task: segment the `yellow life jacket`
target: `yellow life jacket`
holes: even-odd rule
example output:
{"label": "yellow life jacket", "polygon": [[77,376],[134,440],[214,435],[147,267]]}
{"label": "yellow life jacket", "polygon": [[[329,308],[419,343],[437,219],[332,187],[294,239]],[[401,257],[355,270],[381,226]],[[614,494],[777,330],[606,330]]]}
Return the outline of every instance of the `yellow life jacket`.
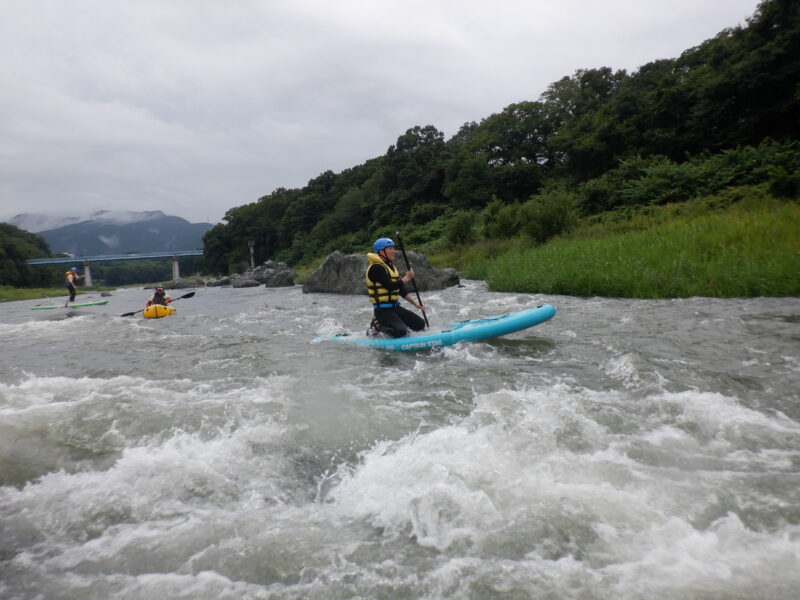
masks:
{"label": "yellow life jacket", "polygon": [[69,284],[70,282],[70,275],[74,275],[76,274],[72,271],[70,270],[65,272],[65,283]]}
{"label": "yellow life jacket", "polygon": [[[399,303],[399,290],[401,277],[396,267],[384,261],[378,254],[368,252],[367,256],[370,263],[367,268],[365,276],[370,301],[374,308],[387,308],[395,306]],[[398,286],[395,290],[391,291],[387,290],[379,283],[371,281],[369,277],[369,270],[371,266],[376,264],[380,265],[386,269],[393,283],[397,282]]]}

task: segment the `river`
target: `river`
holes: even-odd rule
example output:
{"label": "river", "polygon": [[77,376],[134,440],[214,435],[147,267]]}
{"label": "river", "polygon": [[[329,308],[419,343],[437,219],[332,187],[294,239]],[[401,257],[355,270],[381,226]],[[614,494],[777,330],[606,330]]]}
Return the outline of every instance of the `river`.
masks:
{"label": "river", "polygon": [[495,293],[476,280],[459,287],[423,294],[432,324],[503,313],[547,302],[559,310],[552,320],[508,337],[425,352],[397,354],[313,340],[341,329],[365,330],[370,314],[365,298],[302,293],[300,288],[198,289],[196,296],[174,302],[178,314],[157,321],[118,315],[142,308],[149,291],[114,290],[107,305],[79,310],[30,311],[41,300],[0,304],[0,599],[485,599],[796,599],[800,584],[800,298],[632,300]]}

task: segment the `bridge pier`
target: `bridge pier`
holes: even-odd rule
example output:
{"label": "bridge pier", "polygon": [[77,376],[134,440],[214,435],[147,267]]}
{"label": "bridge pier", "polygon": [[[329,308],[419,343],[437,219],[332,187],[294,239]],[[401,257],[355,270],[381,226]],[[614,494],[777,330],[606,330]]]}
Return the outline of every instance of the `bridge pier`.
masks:
{"label": "bridge pier", "polygon": [[90,261],[83,261],[84,273],[84,285],[89,286],[93,285],[92,281],[91,270],[90,265],[91,265]]}
{"label": "bridge pier", "polygon": [[173,281],[180,279],[179,262],[177,256],[172,256],[172,277]]}

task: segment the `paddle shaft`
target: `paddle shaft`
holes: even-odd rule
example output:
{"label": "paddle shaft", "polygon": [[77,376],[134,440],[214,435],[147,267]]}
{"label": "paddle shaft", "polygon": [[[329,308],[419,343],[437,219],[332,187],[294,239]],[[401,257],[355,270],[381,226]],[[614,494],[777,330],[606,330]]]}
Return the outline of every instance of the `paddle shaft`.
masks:
{"label": "paddle shaft", "polygon": [[[129,317],[144,311],[147,309],[143,309],[136,311],[122,314],[121,317]],[[188,298],[189,298],[195,295],[195,292],[190,292],[178,298],[173,299],[173,302],[177,300]]]}
{"label": "paddle shaft", "polygon": [[[395,234],[398,239],[398,243],[406,265],[407,270],[412,270],[411,269],[400,235],[398,230]],[[411,280],[412,286],[416,295],[418,301],[422,306],[422,303],[419,292],[416,285],[415,279],[412,276]],[[426,327],[429,327],[429,323],[424,309],[422,309],[423,316]]]}

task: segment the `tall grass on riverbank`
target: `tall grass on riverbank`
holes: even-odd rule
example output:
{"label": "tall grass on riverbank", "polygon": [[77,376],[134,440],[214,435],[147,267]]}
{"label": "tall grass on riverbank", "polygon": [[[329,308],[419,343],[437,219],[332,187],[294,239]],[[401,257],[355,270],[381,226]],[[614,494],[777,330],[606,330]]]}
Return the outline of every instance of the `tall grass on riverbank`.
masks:
{"label": "tall grass on riverbank", "polygon": [[485,279],[490,289],[500,291],[635,298],[792,296],[800,294],[800,205],[794,203],[766,204],[753,207],[737,207],[725,212],[689,218],[680,218],[648,229],[585,239],[557,240],[538,247],[514,251],[496,258],[473,261],[462,273],[469,278]]}

